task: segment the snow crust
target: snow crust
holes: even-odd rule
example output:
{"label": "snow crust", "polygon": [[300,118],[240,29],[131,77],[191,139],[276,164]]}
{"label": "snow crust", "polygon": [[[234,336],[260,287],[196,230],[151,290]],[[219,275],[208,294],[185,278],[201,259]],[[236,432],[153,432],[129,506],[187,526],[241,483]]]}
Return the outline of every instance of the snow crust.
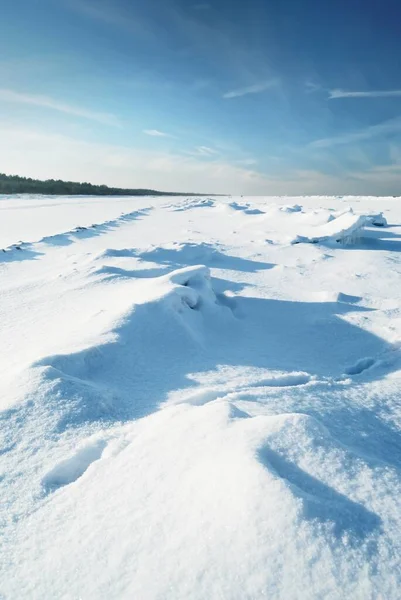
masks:
{"label": "snow crust", "polygon": [[108,599],[235,600],[319,598],[398,599],[401,582],[401,412],[400,405],[401,359],[401,202],[395,198],[230,198],[20,198],[0,198],[0,286],[0,421],[0,597],[7,599]]}

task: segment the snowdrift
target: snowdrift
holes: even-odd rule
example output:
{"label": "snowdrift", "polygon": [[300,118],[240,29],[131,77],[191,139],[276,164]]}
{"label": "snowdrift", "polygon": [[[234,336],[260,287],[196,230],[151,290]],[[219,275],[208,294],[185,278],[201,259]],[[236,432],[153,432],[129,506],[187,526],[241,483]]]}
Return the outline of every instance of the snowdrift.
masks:
{"label": "snowdrift", "polygon": [[374,215],[361,215],[355,214],[351,209],[335,217],[331,214],[327,223],[315,228],[313,234],[309,236],[297,235],[291,244],[304,243],[317,243],[334,242],[346,245],[354,243],[362,236],[363,229],[372,225],[377,226],[384,227],[388,224],[382,213]]}
{"label": "snowdrift", "polygon": [[40,411],[52,414],[53,421],[58,417],[56,428],[63,431],[67,426],[98,420],[116,420],[142,416],[157,406],[170,386],[183,384],[184,374],[188,364],[187,353],[196,356],[205,332],[232,317],[231,309],[218,301],[212,287],[209,268],[201,265],[183,268],[162,276],[133,282],[130,288],[132,307],[120,316],[115,326],[107,336],[110,341],[70,354],[47,357],[35,364],[41,373],[43,394]]}
{"label": "snowdrift", "polygon": [[[400,270],[401,206],[399,199],[355,198],[168,198],[160,199],[101,199],[27,199],[1,200],[6,225],[1,229],[0,276],[0,366],[0,431],[0,596],[6,600],[57,598],[169,600],[231,600],[345,598],[398,598],[401,581],[398,552],[401,545],[401,443],[399,393],[401,370]],[[342,245],[363,238],[356,252],[343,251]],[[17,213],[31,216],[20,229]],[[290,244],[297,236],[308,245]]]}

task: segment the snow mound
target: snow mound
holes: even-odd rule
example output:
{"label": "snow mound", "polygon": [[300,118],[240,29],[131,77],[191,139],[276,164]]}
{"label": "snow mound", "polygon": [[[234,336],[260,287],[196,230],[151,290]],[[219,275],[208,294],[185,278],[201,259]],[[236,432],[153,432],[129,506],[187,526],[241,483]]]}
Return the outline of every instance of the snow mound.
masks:
{"label": "snow mound", "polygon": [[360,238],[362,230],[371,223],[370,218],[365,215],[356,215],[352,212],[347,212],[319,227],[315,227],[313,234],[308,236],[298,235],[292,242],[292,244],[303,243],[312,243],[333,242],[340,243],[345,245],[354,243]]}
{"label": "snow mound", "polygon": [[[113,328],[107,333],[105,342],[74,353],[51,356],[37,362],[35,366],[39,369],[42,377],[35,411],[45,414],[51,413],[56,429],[62,431],[69,427],[100,420],[112,420],[144,415],[163,400],[163,394],[173,382],[181,384],[188,360],[187,356],[195,353],[208,330],[214,330],[227,320],[234,319],[230,308],[219,302],[213,289],[208,267],[200,265],[175,270],[163,276],[133,281],[131,287],[132,305],[115,323]],[[154,395],[149,400],[149,391],[152,387]]]}
{"label": "snow mound", "polygon": [[264,212],[257,208],[252,208],[250,204],[240,204],[236,202],[232,202],[228,204],[228,206],[235,211],[241,211],[248,215],[259,215],[264,214]]}
{"label": "snow mound", "polygon": [[304,243],[316,243],[333,242],[340,243],[345,245],[354,243],[360,239],[363,229],[372,225],[380,227],[387,227],[387,221],[383,213],[371,214],[355,214],[350,206],[346,211],[331,212],[326,222],[322,225],[318,225],[313,227],[308,235],[297,235],[291,244]]}
{"label": "snow mound", "polygon": [[198,310],[205,305],[216,305],[216,296],[211,284],[210,269],[205,266],[201,265],[197,266],[185,267],[175,271],[160,278],[161,284],[165,283],[171,286],[171,290],[166,297],[171,305],[178,309],[181,313],[181,308],[180,303],[185,305],[194,310]]}
{"label": "snow mound", "polygon": [[198,208],[209,208],[214,206],[215,204],[214,200],[210,198],[196,198],[198,199],[185,200],[180,203],[171,205],[167,208],[175,212],[182,212]]}
{"label": "snow mound", "polygon": [[302,206],[298,204],[293,204],[295,205],[282,205],[279,209],[283,212],[289,213],[300,212],[304,209],[303,208]]}
{"label": "snow mound", "polygon": [[369,218],[372,225],[380,227],[386,227],[388,223],[382,212],[375,215],[369,215]]}

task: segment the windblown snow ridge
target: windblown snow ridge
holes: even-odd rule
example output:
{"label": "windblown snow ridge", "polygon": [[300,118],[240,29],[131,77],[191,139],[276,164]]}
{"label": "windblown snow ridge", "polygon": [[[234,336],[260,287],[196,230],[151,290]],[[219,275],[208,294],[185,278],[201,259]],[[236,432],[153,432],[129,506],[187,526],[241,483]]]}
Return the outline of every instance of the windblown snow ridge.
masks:
{"label": "windblown snow ridge", "polygon": [[355,214],[351,209],[331,219],[323,225],[317,226],[313,228],[313,234],[307,235],[297,235],[291,244],[304,243],[316,243],[333,242],[340,243],[345,245],[354,243],[361,237],[363,229],[371,225],[384,227],[388,224],[382,213],[374,215],[361,215]]}
{"label": "windblown snow ridge", "polygon": [[65,246],[74,242],[77,238],[80,239],[101,235],[123,224],[140,218],[148,214],[150,208],[145,208],[121,214],[121,216],[101,223],[94,223],[88,226],[78,226],[69,231],[44,237],[39,240],[32,242],[19,241],[0,250],[0,261],[22,260],[26,258],[32,258],[41,253],[37,251],[36,247],[41,244],[56,246]]}
{"label": "windblown snow ridge", "polygon": [[155,408],[171,387],[183,385],[188,368],[188,357],[195,357],[202,343],[204,332],[218,320],[232,318],[231,310],[217,299],[211,283],[210,272],[207,266],[199,265],[176,270],[166,275],[133,282],[130,288],[132,292],[132,307],[111,330],[104,344],[88,348],[74,354],[58,355],[41,360],[35,365],[43,370],[44,383],[52,385],[46,400],[60,419],[57,428],[62,430],[67,426],[100,419],[124,419],[142,416]]}

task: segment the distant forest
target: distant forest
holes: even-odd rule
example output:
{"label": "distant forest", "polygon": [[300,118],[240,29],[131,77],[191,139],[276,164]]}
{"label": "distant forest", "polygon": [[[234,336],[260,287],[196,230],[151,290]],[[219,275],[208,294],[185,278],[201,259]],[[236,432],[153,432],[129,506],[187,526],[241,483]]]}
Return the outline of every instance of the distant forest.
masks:
{"label": "distant forest", "polygon": [[168,192],[162,192],[145,189],[128,189],[109,187],[105,185],[94,185],[86,182],[82,183],[50,179],[46,181],[12,175],[8,175],[0,173],[0,194],[20,194],[24,193],[58,195],[114,195],[118,196],[129,195],[181,195]]}

